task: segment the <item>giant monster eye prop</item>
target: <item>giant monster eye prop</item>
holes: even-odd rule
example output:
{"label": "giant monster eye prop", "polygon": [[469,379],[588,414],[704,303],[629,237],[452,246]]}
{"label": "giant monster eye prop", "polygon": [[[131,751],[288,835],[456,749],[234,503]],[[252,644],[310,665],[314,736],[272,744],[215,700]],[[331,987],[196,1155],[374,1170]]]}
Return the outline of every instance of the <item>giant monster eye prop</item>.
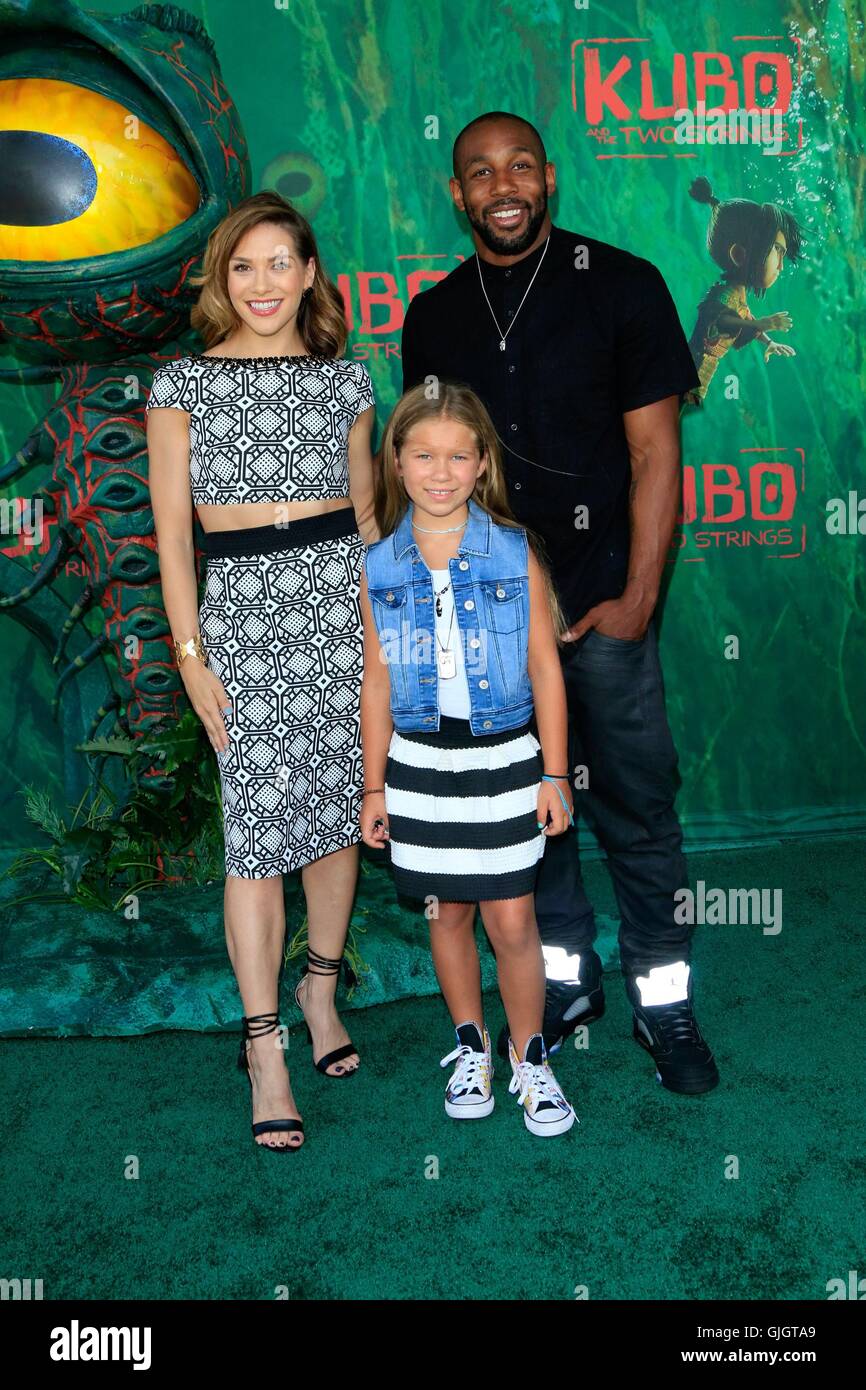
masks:
{"label": "giant monster eye prop", "polygon": [[99,92],[63,81],[33,77],[0,81],[0,258],[24,261],[61,261],[112,253],[147,244],[189,218],[200,203],[198,184],[168,140],[126,107]]}
{"label": "giant monster eye prop", "polygon": [[[44,419],[34,419],[28,436],[6,439],[6,459],[0,457],[0,485],[16,491],[43,518],[38,547],[8,534],[0,554],[0,617],[15,617],[45,645],[56,675],[54,706],[64,725],[64,781],[74,800],[87,792],[92,771],[75,745],[106,734],[137,741],[165,721],[174,728],[187,703],[172,658],[160,584],[149,495],[144,403],[156,365],[201,347],[190,331],[189,314],[198,292],[190,282],[214,226],[249,193],[251,173],[238,113],[223,83],[212,40],[199,20],[176,5],[146,4],[117,17],[93,13],[70,0],[5,0],[0,13],[0,382],[57,384],[56,399],[46,393]],[[172,784],[155,762],[144,778],[149,788]]]}

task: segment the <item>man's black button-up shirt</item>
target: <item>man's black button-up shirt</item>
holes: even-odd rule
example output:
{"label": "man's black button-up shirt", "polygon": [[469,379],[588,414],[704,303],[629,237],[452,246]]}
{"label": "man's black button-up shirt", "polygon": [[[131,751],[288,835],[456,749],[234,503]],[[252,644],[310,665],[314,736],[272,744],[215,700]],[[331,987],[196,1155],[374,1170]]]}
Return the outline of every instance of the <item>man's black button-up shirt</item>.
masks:
{"label": "man's black button-up shirt", "polygon": [[[403,390],[431,377],[468,383],[485,403],[503,445],[503,459],[511,508],[519,521],[536,532],[543,541],[569,624],[595,604],[622,594],[628,569],[630,463],[622,414],[697,386],[697,373],[672,300],[661,274],[650,262],[596,240],[554,226],[543,262],[544,245],[511,266],[498,266],[471,256],[438,284],[413,299],[407,312],[402,338]],[[521,308],[521,302],[538,264],[542,266]],[[479,264],[490,306],[486,302],[479,275]]]}

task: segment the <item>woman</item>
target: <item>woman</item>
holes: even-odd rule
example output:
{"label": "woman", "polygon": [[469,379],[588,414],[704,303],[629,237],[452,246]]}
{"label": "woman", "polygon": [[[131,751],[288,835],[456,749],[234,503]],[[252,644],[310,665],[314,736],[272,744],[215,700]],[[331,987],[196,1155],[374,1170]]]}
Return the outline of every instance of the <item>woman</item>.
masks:
{"label": "woman", "polygon": [[[332,1077],[353,1075],[360,1061],[335,1010],[335,992],[357,879],[361,766],[358,717],[363,645],[358,586],[365,543],[376,539],[370,442],[375,402],[366,368],[342,357],[348,332],[341,297],[322,268],[312,230],[304,218],[277,194],[266,191],[243,201],[209,237],[192,323],[207,343],[207,352],[169,362],[156,371],[147,405],[150,482],[166,610],[185,689],[218,755],[222,787],[226,862],[225,917],[228,950],[244,1006],[240,1065],[251,1079],[254,1141],[280,1154],[301,1147],[304,1135],[281,1048],[277,1002],[285,926],[282,875],[300,868],[308,916],[308,965],[295,997],[304,1014],[317,1068]],[[204,599],[199,608],[194,558],[193,505],[204,530],[207,575]]]}

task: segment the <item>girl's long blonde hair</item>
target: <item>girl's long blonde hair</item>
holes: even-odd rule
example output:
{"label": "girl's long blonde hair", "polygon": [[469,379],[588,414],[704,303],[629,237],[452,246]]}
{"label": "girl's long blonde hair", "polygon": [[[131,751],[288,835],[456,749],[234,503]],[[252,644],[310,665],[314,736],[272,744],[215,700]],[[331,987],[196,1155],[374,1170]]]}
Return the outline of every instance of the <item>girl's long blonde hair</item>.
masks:
{"label": "girl's long blonde hair", "polygon": [[276,192],[266,190],[244,199],[214,228],[208,239],[201,274],[190,278],[190,284],[201,287],[199,298],[190,315],[191,324],[204,338],[208,348],[220,343],[240,322],[230,300],[227,287],[228,264],[238,243],[247,231],[262,223],[272,224],[284,231],[305,264],[313,257],[316,263],[315,278],[310,292],[302,297],[297,314],[297,329],[310,355],[331,359],[343,356],[347,338],[347,327],[342,296],[324,270],[312,229],[306,218]]}
{"label": "girl's long blonde hair", "polygon": [[381,536],[392,535],[408,510],[410,501],[397,467],[399,455],[409,433],[415,425],[430,419],[447,419],[467,427],[474,435],[479,455],[486,463],[485,471],[478,478],[471,499],[499,525],[524,531],[543,573],[554,631],[559,641],[567,626],[550,574],[548,562],[539,538],[516,520],[510,510],[502,464],[501,445],[489,413],[477,395],[465,384],[438,379],[429,386],[419,384],[406,392],[398,402],[384,429],[376,473],[375,514]]}

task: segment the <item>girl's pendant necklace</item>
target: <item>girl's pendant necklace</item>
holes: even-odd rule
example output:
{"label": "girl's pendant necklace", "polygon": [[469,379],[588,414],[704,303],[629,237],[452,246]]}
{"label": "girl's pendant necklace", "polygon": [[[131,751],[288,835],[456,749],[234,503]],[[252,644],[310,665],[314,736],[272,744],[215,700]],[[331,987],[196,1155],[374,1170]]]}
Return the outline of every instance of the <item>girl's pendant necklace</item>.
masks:
{"label": "girl's pendant necklace", "polygon": [[441,679],[450,679],[456,677],[456,658],[454,652],[446,649],[440,649],[437,653],[437,666],[439,675]]}
{"label": "girl's pendant necklace", "polygon": [[[437,631],[436,635],[437,649],[436,657],[438,674],[441,679],[450,679],[456,677],[456,653],[450,649],[451,634],[453,626],[455,610],[452,606],[446,643],[442,645]],[[441,617],[441,603],[438,610]],[[437,596],[437,605],[439,601]]]}

